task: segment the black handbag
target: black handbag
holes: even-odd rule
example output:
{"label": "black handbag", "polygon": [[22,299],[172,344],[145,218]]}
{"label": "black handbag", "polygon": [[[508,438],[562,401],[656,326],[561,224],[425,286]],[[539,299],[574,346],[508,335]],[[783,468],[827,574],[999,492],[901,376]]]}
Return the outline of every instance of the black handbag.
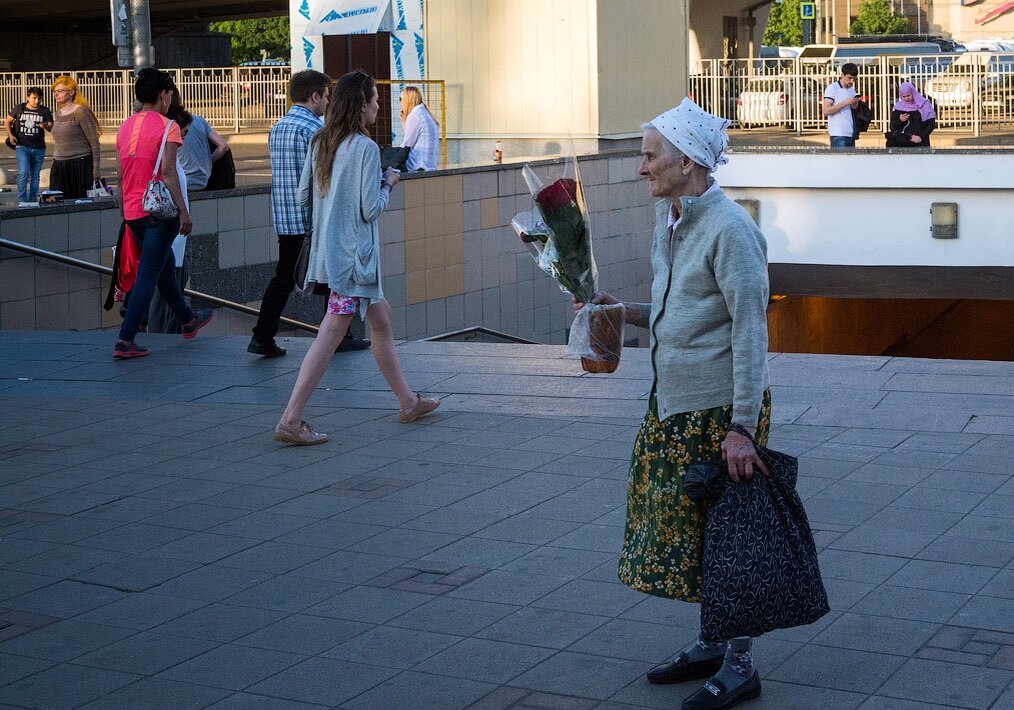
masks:
{"label": "black handbag", "polygon": [[407,170],[407,162],[411,149],[407,146],[399,147],[386,147],[381,149],[381,169],[386,170],[389,166],[403,172]]}
{"label": "black handbag", "polygon": [[[212,190],[231,189],[235,188],[236,167],[231,150],[227,150],[219,159],[213,162],[205,190]],[[209,147],[213,153],[217,148],[216,145],[209,141]]]}
{"label": "black handbag", "polygon": [[825,588],[822,582],[814,540],[803,505],[795,489],[799,464],[795,457],[759,446],[744,428],[734,424],[731,429],[750,438],[768,469],[769,477],[758,471],[749,481],[731,482],[723,463],[697,464],[689,468],[684,480],[687,496],[707,504],[702,555],[703,584],[701,610],[702,637],[709,640],[724,640],[742,636],[755,637],[772,630],[810,624],[827,614],[830,609]]}
{"label": "black handbag", "polygon": [[293,270],[293,274],[296,289],[305,294],[321,295],[326,296],[331,292],[327,284],[314,283],[306,285],[306,281],[312,244],[312,198],[307,210],[306,231],[302,239]]}

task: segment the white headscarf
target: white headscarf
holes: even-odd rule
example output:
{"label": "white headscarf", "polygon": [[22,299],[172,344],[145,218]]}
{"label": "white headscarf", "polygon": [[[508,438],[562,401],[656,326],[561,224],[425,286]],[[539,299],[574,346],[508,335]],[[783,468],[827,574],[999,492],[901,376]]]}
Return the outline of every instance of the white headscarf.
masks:
{"label": "white headscarf", "polygon": [[728,162],[723,154],[728,144],[728,137],[725,131],[730,121],[708,113],[687,97],[679,105],[659,115],[651,121],[650,125],[656,129],[679,150],[694,162],[707,168],[712,172],[719,166]]}

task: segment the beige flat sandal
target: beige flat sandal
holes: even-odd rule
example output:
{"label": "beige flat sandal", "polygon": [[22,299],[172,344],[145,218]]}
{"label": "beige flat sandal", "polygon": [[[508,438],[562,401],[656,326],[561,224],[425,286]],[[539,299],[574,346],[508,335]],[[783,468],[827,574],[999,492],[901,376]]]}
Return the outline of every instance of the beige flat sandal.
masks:
{"label": "beige flat sandal", "polygon": [[402,423],[410,423],[431,412],[440,406],[441,400],[438,398],[430,397],[417,392],[417,400],[415,404],[407,408],[403,408],[399,410],[399,421]]}
{"label": "beige flat sandal", "polygon": [[307,422],[301,421],[300,426],[295,429],[284,426],[280,424],[276,425],[273,436],[274,440],[296,446],[301,446],[321,444],[328,441],[328,435],[324,433],[315,431]]}

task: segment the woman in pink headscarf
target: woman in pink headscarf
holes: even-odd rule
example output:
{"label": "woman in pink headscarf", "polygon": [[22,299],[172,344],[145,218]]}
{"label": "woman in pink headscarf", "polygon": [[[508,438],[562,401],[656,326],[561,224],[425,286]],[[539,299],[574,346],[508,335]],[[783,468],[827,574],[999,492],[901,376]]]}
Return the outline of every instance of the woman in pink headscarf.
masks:
{"label": "woman in pink headscarf", "polygon": [[902,82],[899,88],[899,100],[893,105],[889,132],[885,133],[887,147],[930,147],[929,135],[936,128],[936,114],[930,101],[918,92],[912,82]]}

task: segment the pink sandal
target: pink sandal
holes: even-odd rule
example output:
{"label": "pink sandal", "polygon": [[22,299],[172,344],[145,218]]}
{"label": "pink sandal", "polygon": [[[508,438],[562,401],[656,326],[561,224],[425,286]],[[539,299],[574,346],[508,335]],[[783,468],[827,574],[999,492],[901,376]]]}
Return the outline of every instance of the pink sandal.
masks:
{"label": "pink sandal", "polygon": [[399,411],[399,421],[402,423],[410,423],[436,409],[440,405],[441,400],[437,398],[427,396],[416,392],[417,400],[415,404],[407,408],[401,408]]}

